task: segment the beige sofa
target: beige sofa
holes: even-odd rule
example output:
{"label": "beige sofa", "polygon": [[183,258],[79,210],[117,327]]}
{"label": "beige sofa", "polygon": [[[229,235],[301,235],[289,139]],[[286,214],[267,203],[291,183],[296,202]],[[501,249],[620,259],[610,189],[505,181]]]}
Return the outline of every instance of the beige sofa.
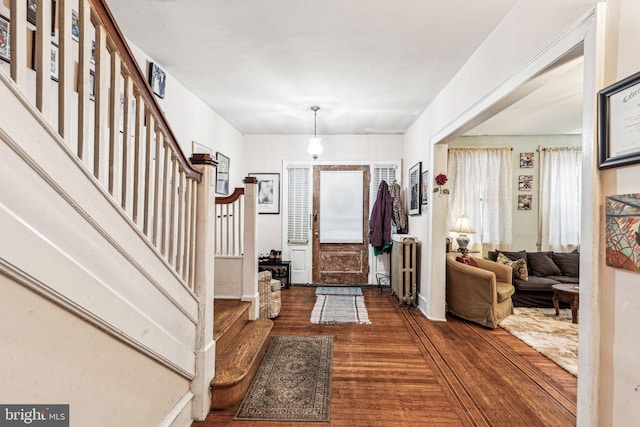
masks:
{"label": "beige sofa", "polygon": [[513,305],[511,297],[515,291],[512,281],[512,268],[495,262],[479,258],[472,258],[477,262],[478,267],[472,266],[456,261],[457,254],[447,254],[447,294],[446,298],[449,312],[457,316],[490,328],[495,328],[501,320],[513,313]]}

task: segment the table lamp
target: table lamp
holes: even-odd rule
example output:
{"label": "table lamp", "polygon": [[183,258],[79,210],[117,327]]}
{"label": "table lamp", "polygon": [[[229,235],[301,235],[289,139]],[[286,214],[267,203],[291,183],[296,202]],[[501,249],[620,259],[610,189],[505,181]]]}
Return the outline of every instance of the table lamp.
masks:
{"label": "table lamp", "polygon": [[457,219],[453,226],[450,230],[452,232],[458,233],[456,240],[459,246],[458,251],[464,253],[468,252],[467,245],[469,244],[470,238],[465,233],[475,233],[475,231],[471,225],[469,220],[470,219],[463,215]]}

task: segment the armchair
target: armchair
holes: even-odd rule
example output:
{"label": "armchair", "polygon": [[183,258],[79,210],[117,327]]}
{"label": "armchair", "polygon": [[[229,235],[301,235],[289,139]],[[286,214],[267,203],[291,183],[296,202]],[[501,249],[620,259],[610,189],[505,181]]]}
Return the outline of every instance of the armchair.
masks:
{"label": "armchair", "polygon": [[478,266],[472,266],[456,261],[456,254],[447,254],[446,264],[447,278],[447,286],[446,297],[449,312],[457,316],[490,328],[494,329],[502,319],[513,313],[513,306],[511,297],[514,293],[515,289],[512,284],[512,268],[495,262],[479,258],[474,258]]}

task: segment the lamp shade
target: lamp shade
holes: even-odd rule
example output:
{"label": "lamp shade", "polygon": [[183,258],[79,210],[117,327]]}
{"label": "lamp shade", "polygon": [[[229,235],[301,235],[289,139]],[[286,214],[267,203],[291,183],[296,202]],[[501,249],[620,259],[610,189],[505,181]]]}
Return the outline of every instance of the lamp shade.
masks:
{"label": "lamp shade", "polygon": [[475,231],[471,225],[468,217],[467,217],[463,215],[456,220],[454,224],[450,230],[451,232],[462,233],[475,233]]}
{"label": "lamp shade", "polygon": [[323,148],[320,142],[321,142],[321,138],[319,137],[314,136],[309,139],[308,153],[315,159],[316,159],[322,154],[323,150]]}

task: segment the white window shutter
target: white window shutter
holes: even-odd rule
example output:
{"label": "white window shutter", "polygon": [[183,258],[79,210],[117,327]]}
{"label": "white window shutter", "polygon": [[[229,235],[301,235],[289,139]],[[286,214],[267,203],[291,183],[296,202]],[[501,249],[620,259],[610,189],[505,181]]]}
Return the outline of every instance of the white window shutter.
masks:
{"label": "white window shutter", "polygon": [[397,180],[396,175],[396,169],[395,165],[373,165],[372,169],[371,192],[372,197],[370,197],[371,205],[376,199],[379,186],[382,180],[386,181],[389,186],[395,181]]}
{"label": "white window shutter", "polygon": [[309,241],[310,218],[310,187],[310,166],[292,166],[288,168],[288,242],[295,244],[305,244]]}

